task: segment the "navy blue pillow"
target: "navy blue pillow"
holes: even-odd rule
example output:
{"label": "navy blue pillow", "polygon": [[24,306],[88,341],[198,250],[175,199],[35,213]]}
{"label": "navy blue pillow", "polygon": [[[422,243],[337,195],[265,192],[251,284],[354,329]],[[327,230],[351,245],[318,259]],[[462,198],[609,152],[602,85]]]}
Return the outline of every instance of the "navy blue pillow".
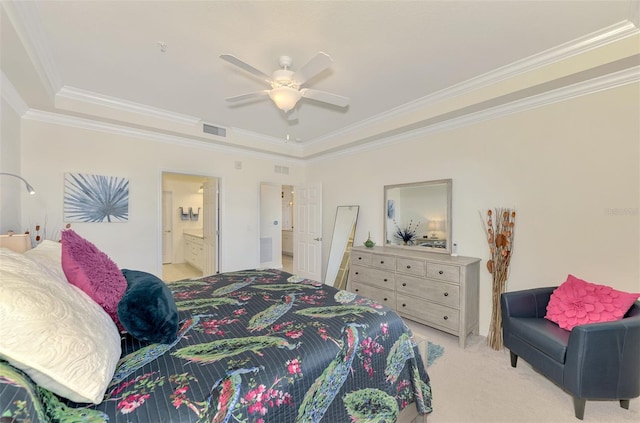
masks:
{"label": "navy blue pillow", "polygon": [[117,311],[119,320],[124,329],[137,339],[143,341],[167,344],[171,343],[177,339],[178,325],[178,312],[172,294],[164,282],[152,274],[140,271],[123,269],[122,273],[127,281],[128,286],[118,305]]}

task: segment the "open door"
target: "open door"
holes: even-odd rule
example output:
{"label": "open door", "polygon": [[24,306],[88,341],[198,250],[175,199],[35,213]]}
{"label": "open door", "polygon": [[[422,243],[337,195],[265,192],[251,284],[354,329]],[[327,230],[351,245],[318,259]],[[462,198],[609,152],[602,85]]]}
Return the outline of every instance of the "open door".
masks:
{"label": "open door", "polygon": [[162,216],[162,264],[168,264],[173,262],[173,213],[172,215],[173,200],[171,191],[162,191],[162,205],[163,209]]}
{"label": "open door", "polygon": [[299,186],[295,188],[296,195],[294,219],[295,219],[294,230],[294,272],[297,276],[318,281],[322,281],[322,272],[321,268],[322,258],[322,188],[321,184],[306,186]]}
{"label": "open door", "polygon": [[218,197],[219,193],[218,186],[218,180],[215,178],[208,178],[203,184],[203,251],[204,257],[203,276],[208,276],[218,273],[218,228],[219,214]]}
{"label": "open door", "polygon": [[260,267],[265,268],[282,268],[282,203],[281,199],[282,191],[282,186],[278,184],[262,183],[260,187]]}

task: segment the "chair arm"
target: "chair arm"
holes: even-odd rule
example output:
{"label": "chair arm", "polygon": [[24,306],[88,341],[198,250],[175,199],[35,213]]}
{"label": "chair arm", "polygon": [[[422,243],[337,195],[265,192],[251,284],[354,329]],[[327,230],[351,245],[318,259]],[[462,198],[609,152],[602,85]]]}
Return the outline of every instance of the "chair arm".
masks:
{"label": "chair arm", "polygon": [[564,386],[577,397],[582,398],[605,399],[628,399],[640,396],[640,314],[616,321],[575,326],[570,334],[565,363],[564,380]]}
{"label": "chair arm", "polygon": [[552,293],[557,287],[546,287],[510,292],[506,292],[501,295],[501,300],[503,323],[509,317],[534,317],[541,318],[546,315],[546,308]]}

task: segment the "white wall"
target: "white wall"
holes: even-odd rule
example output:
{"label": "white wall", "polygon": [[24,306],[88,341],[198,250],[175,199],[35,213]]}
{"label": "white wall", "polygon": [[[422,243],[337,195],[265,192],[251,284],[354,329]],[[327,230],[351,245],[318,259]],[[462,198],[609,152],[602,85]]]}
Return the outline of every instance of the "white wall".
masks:
{"label": "white wall", "polygon": [[[6,172],[21,175],[20,162],[20,118],[4,99],[0,98],[0,109],[1,116],[0,135],[0,172]],[[10,229],[17,233],[21,233],[20,220],[20,215],[21,203],[23,195],[28,195],[26,191],[25,186],[19,179],[8,176],[0,176],[0,233],[6,234]]]}
{"label": "white wall", "polygon": [[[258,238],[259,234],[259,183],[265,181],[297,185],[303,177],[301,167],[293,161],[284,161],[217,150],[207,146],[197,148],[43,122],[24,119],[22,125],[22,172],[38,190],[38,195],[24,199],[22,206],[22,221],[26,226],[41,223],[46,216],[50,228],[62,226],[64,172],[77,172],[130,178],[129,219],[127,223],[73,223],[72,228],[107,254],[122,268],[136,269],[161,274],[161,179],[163,171],[219,177],[221,188],[221,253],[220,271],[230,271],[257,267],[259,262]],[[289,175],[275,174],[274,163],[290,167]],[[242,170],[235,169],[235,161],[242,161]]]}
{"label": "white wall", "polygon": [[640,292],[640,172],[640,86],[636,84],[578,98],[445,132],[415,136],[401,144],[362,152],[357,157],[347,156],[313,163],[309,174],[323,184],[324,230],[326,236],[338,205],[360,204],[355,245],[362,245],[370,231],[373,240],[382,245],[384,212],[383,185],[449,178],[453,178],[453,239],[458,242],[458,254],[481,258],[480,332],[487,334],[491,311],[491,279],[485,267],[489,254],[479,214],[480,210],[497,207],[515,207],[518,214],[508,290],[557,285],[570,273],[592,282],[608,284],[621,290]]}
{"label": "white wall", "polygon": [[[412,136],[400,144],[310,163],[307,168],[277,160],[152,141],[24,119],[22,126],[22,173],[39,191],[35,197],[23,195],[22,222],[34,222],[46,215],[50,225],[61,224],[64,172],[83,172],[130,178],[130,222],[115,224],[73,224],[73,228],[109,254],[121,267],[160,272],[161,171],[221,177],[221,272],[256,267],[259,262],[258,240],[260,181],[291,185],[321,182],[323,186],[323,239],[330,239],[337,205],[360,205],[356,243],[361,246],[370,230],[373,241],[383,240],[383,185],[453,178],[453,239],[459,243],[459,254],[482,258],[480,314],[480,333],[487,334],[491,310],[490,279],[483,265],[489,255],[478,211],[499,206],[515,207],[518,213],[514,253],[508,290],[559,284],[569,273],[594,282],[609,284],[621,290],[640,292],[640,173],[639,84],[633,84],[444,132]],[[290,175],[274,174],[274,163],[290,166]],[[243,170],[234,169],[235,160],[243,161]],[[324,269],[330,245],[324,244]]]}

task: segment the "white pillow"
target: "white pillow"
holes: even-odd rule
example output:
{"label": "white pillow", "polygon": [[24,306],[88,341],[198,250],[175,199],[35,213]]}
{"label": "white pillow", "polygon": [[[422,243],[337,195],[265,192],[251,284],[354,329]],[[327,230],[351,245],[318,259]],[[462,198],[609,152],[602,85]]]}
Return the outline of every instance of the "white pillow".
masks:
{"label": "white pillow", "polygon": [[64,282],[68,282],[64,273],[61,262],[62,243],[48,240],[44,240],[34,248],[26,251],[23,254],[32,260],[37,262],[54,277]]}
{"label": "white pillow", "polygon": [[76,287],[51,276],[39,263],[11,250],[0,248],[0,356],[29,375],[38,385],[75,402],[84,403],[90,402],[98,404],[102,402],[106,389],[112,378],[121,353],[120,337],[117,328],[111,319],[98,304]]}

